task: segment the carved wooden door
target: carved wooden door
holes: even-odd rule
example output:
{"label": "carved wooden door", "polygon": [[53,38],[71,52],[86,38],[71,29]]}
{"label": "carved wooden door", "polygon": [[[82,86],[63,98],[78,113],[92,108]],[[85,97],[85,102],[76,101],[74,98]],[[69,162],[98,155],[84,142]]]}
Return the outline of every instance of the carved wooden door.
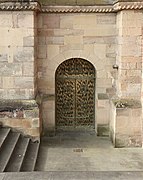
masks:
{"label": "carved wooden door", "polygon": [[94,127],[95,115],[95,69],[91,63],[83,59],[78,58],[74,58],[67,60],[60,65],[57,69],[56,74],[56,127],[64,128],[67,127],[77,128],[80,127]]}

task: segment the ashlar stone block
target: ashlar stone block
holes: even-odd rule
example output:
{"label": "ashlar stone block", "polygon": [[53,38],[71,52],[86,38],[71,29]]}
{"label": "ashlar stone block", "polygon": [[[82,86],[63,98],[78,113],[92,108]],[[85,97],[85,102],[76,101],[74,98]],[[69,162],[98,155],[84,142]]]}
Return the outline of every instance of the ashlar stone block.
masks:
{"label": "ashlar stone block", "polygon": [[96,18],[95,14],[88,14],[84,15],[86,14],[80,14],[82,15],[78,15],[74,16],[73,27],[75,29],[85,29],[83,30],[90,29],[94,29],[95,31],[96,25]]}
{"label": "ashlar stone block", "polygon": [[65,16],[60,16],[60,28],[63,29],[73,29],[73,20],[74,16],[67,16],[63,15]]}
{"label": "ashlar stone block", "polygon": [[83,37],[81,36],[65,36],[64,41],[65,44],[83,44]]}
{"label": "ashlar stone block", "polygon": [[34,88],[34,77],[16,77],[15,76],[14,81],[15,88],[28,89],[30,89]]}
{"label": "ashlar stone block", "polygon": [[24,27],[25,28],[33,28],[34,26],[34,12],[32,11],[20,11],[20,13],[18,15],[18,27],[20,28]]}
{"label": "ashlar stone block", "polygon": [[17,47],[17,51],[15,52],[14,53],[14,61],[17,62],[33,61],[34,61],[34,48],[32,47]]}
{"label": "ashlar stone block", "polygon": [[12,18],[12,13],[6,12],[1,12],[0,15],[0,28],[8,27],[11,28],[13,26],[12,21],[13,23]]}
{"label": "ashlar stone block", "polygon": [[30,47],[34,46],[34,37],[32,36],[26,36],[28,37],[24,37],[23,40],[23,46],[26,47]]}
{"label": "ashlar stone block", "polygon": [[38,45],[38,58],[43,59],[45,59],[47,56],[47,46],[45,45]]}
{"label": "ashlar stone block", "polygon": [[2,77],[3,87],[5,89],[14,88],[14,78],[12,77]]}
{"label": "ashlar stone block", "polygon": [[102,13],[103,14],[99,14],[95,17],[97,17],[97,24],[112,24],[110,25],[116,24],[116,14],[114,13],[110,14]]}
{"label": "ashlar stone block", "polygon": [[59,54],[59,46],[57,45],[47,45],[47,57],[50,59],[54,58],[55,56]]}
{"label": "ashlar stone block", "polygon": [[26,62],[28,63],[23,63],[22,70],[23,68],[23,76],[33,76],[34,74],[34,62]]}
{"label": "ashlar stone block", "polygon": [[44,27],[45,27],[49,29],[55,29],[60,28],[60,16],[57,14],[47,15],[47,14],[43,16],[43,23]]}
{"label": "ashlar stone block", "polygon": [[0,67],[1,67],[0,71],[0,75],[3,76],[21,76],[22,74],[22,64],[18,63],[0,63]]}

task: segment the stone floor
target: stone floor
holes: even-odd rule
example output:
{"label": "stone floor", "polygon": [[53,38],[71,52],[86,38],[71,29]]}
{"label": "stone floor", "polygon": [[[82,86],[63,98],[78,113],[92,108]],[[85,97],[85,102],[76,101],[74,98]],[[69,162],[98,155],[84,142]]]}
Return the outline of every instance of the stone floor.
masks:
{"label": "stone floor", "polygon": [[105,138],[98,137],[92,133],[69,133],[60,133],[54,137],[46,137],[42,138],[40,154],[37,165],[37,172],[33,172],[17,173],[0,173],[0,180],[62,180],[143,180],[143,149],[139,148],[128,148],[118,149],[113,147],[109,139],[104,137]]}
{"label": "stone floor", "polygon": [[143,172],[106,172],[88,172],[75,172],[69,171],[71,172],[44,172],[22,173],[4,173],[0,174],[0,180],[143,180]]}
{"label": "stone floor", "polygon": [[114,148],[109,138],[105,138],[99,137],[92,133],[74,133],[60,133],[54,137],[47,137],[42,139],[41,145],[40,158],[38,159],[37,168],[38,171],[63,171],[67,172],[72,171],[143,171],[143,148]]}

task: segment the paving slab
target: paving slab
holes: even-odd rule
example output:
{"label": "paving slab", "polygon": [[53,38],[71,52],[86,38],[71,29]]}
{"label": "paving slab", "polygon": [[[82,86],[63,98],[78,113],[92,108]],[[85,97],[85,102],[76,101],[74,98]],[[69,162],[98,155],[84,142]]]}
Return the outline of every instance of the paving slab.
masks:
{"label": "paving slab", "polygon": [[0,180],[3,180],[5,176],[5,174],[4,173],[0,173]]}
{"label": "paving slab", "polygon": [[79,171],[136,171],[143,171],[143,148],[114,148],[109,138],[103,138],[95,136],[92,134],[85,134],[83,135],[78,133],[73,134],[67,133],[69,134],[61,134],[54,137],[47,137],[42,139],[40,153],[38,158],[36,170],[41,171]]}
{"label": "paving slab", "polygon": [[29,172],[21,173],[6,173],[4,179],[1,180],[142,180],[143,178],[143,172],[106,172],[91,172],[87,171],[89,172],[37,172],[27,173]]}

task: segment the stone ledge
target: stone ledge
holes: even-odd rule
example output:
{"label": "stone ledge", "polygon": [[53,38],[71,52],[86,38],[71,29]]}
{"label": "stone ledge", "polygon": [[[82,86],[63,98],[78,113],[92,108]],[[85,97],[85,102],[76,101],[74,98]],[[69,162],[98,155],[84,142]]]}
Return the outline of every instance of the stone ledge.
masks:
{"label": "stone ledge", "polygon": [[55,100],[55,94],[37,94],[36,99],[37,104],[40,105],[41,105],[42,102],[46,101]]}
{"label": "stone ledge", "polygon": [[105,100],[109,99],[108,95],[105,93],[98,93],[98,100]]}
{"label": "stone ledge", "polygon": [[97,135],[100,136],[105,137],[109,137],[109,125],[107,124],[98,124],[97,127]]}
{"label": "stone ledge", "polygon": [[112,99],[112,101],[116,108],[132,108],[136,109],[137,108],[141,108],[142,107],[141,102],[142,101],[131,99]]}
{"label": "stone ledge", "polygon": [[116,134],[115,143],[115,147],[118,148],[125,148],[123,147],[129,148],[138,147],[138,148],[142,147],[142,140],[141,135],[130,135],[120,134]]}
{"label": "stone ledge", "polygon": [[39,108],[35,100],[0,100],[0,125],[4,127],[9,127],[24,134],[25,135],[34,138],[40,137],[40,123],[39,112]]}
{"label": "stone ledge", "polygon": [[9,111],[18,110],[16,109],[20,110],[24,110],[33,109],[34,107],[38,107],[38,106],[35,100],[13,100],[1,99],[0,102],[0,112],[7,111]]}

